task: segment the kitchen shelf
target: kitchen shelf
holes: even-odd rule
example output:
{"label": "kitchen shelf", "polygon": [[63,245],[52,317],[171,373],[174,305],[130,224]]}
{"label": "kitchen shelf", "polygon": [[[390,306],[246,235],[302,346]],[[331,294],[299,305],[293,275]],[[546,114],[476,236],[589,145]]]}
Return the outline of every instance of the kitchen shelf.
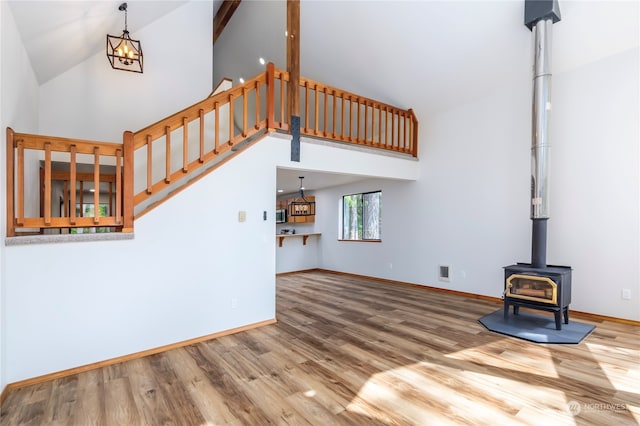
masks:
{"label": "kitchen shelf", "polygon": [[307,240],[309,236],[313,236],[316,235],[320,237],[321,233],[301,233],[299,234],[277,234],[276,237],[279,241],[279,247],[282,247],[283,241],[285,238],[296,237],[302,237],[303,243],[303,245],[306,245]]}

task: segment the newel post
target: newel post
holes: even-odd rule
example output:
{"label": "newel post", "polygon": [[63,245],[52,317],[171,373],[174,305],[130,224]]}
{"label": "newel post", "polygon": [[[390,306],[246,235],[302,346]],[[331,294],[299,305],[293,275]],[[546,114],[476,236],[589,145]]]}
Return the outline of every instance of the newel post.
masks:
{"label": "newel post", "polygon": [[133,133],[129,131],[125,131],[123,135],[123,161],[124,165],[123,174],[123,224],[122,233],[133,233],[134,207],[134,146]]}
{"label": "newel post", "polygon": [[14,202],[15,198],[14,189],[14,131],[9,127],[7,127],[6,132],[6,210],[6,236],[11,237],[15,236],[15,221]]}
{"label": "newel post", "polygon": [[412,140],[412,156],[417,158],[418,154],[418,121],[413,110],[409,108],[409,111],[411,115],[413,125]]}
{"label": "newel post", "polygon": [[266,75],[267,93],[267,104],[266,108],[267,122],[267,128],[270,132],[275,130],[275,86],[275,65],[270,61],[267,65]]}

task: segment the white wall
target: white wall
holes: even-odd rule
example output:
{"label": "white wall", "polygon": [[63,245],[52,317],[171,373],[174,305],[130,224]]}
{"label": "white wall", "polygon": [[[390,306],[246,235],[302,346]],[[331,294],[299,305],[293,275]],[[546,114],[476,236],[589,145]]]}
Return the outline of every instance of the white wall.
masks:
{"label": "white wall", "polygon": [[[241,2],[214,46],[214,80],[216,84],[223,78],[231,78],[236,86],[240,77],[247,79],[265,71],[265,66],[260,64],[258,60],[261,56],[268,62],[273,62],[277,68],[286,69],[286,39],[284,35],[286,28],[286,1],[257,1]],[[269,56],[266,52],[272,52],[273,56]]]}
{"label": "white wall", "polygon": [[[138,220],[134,240],[7,247],[7,316],[10,320],[6,336],[8,382],[15,381],[213,333],[275,317],[274,266],[274,221],[262,221],[262,210],[272,211],[275,168],[269,158],[269,143],[255,145],[239,159],[230,162]],[[240,210],[247,211],[247,221],[241,224],[237,218]],[[262,178],[254,180],[252,172],[258,173]],[[237,299],[237,308],[232,308],[233,298]]]}
{"label": "white wall", "polygon": [[[342,271],[410,282],[496,297],[500,297],[503,289],[503,266],[519,261],[530,261],[529,179],[530,173],[530,107],[531,79],[525,74],[517,84],[495,91],[492,95],[431,117],[421,129],[420,163],[421,179],[416,182],[367,181],[317,192],[319,227],[322,231],[322,267]],[[548,264],[571,265],[574,269],[571,309],[640,321],[640,267],[639,84],[638,52],[636,48],[554,77],[551,125],[551,218],[549,222]],[[337,231],[337,204],[342,194],[378,190],[383,190],[382,243],[342,243],[329,233]],[[448,283],[438,281],[438,265],[451,265],[452,280]],[[632,300],[621,300],[622,288],[631,289]]]}
{"label": "white wall", "polygon": [[[3,171],[0,175],[0,188],[6,188],[6,173],[4,173],[6,160],[5,139],[5,131],[8,126],[19,132],[37,132],[37,116],[38,88],[35,76],[22,43],[10,8],[7,2],[2,1],[0,5],[0,121],[1,138],[4,142],[0,151],[0,167]],[[6,269],[8,265],[5,253],[4,242],[0,246],[0,391],[8,382],[8,378],[6,362],[7,350],[7,344],[6,340],[9,318],[6,311],[7,301],[5,284],[7,279]],[[6,200],[4,189],[0,198],[0,237],[3,241],[6,234]],[[39,196],[37,187],[26,195],[27,199]]]}
{"label": "white wall", "polygon": [[[111,68],[104,52],[100,52],[57,77],[43,84],[40,89],[40,110],[39,131],[44,134],[106,141],[121,142],[123,130],[136,131],[207,97],[212,89],[212,58],[211,51],[212,23],[212,1],[191,1],[133,34],[133,38],[141,40],[144,56],[144,70],[142,74],[115,70]],[[168,56],[179,52],[180,58]]]}
{"label": "white wall", "polygon": [[[13,382],[225,330],[275,317],[276,225],[272,214],[275,203],[277,167],[299,168],[324,167],[328,169],[339,158],[355,166],[344,168],[345,172],[373,174],[381,167],[387,177],[411,179],[415,174],[416,162],[303,142],[300,163],[291,163],[288,136],[274,135],[260,141],[223,166],[136,221],[135,240],[13,246],[5,247],[6,263],[6,360],[7,382]],[[246,211],[247,222],[238,222],[238,211]],[[268,221],[262,221],[263,211],[268,212]],[[232,299],[237,299],[237,308],[232,308]],[[360,162],[355,160],[359,155],[365,160]],[[302,244],[300,240],[285,243]]]}

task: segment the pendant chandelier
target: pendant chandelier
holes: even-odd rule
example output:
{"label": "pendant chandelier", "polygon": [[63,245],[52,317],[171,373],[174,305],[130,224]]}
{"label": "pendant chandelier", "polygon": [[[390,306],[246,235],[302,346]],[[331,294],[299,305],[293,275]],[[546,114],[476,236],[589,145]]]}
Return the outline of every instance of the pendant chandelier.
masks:
{"label": "pendant chandelier", "polygon": [[298,177],[300,180],[299,197],[293,201],[289,203],[287,215],[292,216],[315,216],[315,201],[307,201],[304,195],[304,189],[302,185],[303,176]]}
{"label": "pendant chandelier", "polygon": [[131,39],[127,27],[127,3],[122,3],[118,9],[125,12],[125,27],[121,36],[117,36],[107,35],[106,42],[106,55],[113,69],[142,73],[143,71],[143,55],[140,41]]}

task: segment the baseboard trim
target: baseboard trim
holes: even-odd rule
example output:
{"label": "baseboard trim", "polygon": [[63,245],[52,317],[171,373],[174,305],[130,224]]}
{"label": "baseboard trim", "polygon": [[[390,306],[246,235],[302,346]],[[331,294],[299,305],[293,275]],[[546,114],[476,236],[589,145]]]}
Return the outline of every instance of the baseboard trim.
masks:
{"label": "baseboard trim", "polygon": [[312,269],[307,269],[292,271],[277,273],[276,274],[277,277],[281,276],[294,275],[292,274],[305,273],[319,271],[326,271],[316,268],[310,268]]}
{"label": "baseboard trim", "polygon": [[[475,299],[483,300],[503,305],[503,298],[482,295],[430,286],[388,279],[332,270],[317,268],[315,271],[323,272],[372,280],[391,284],[409,286],[426,290],[450,294]],[[640,321],[631,320],[627,319],[603,315],[580,311],[570,310],[571,317],[579,317],[595,321],[606,321],[630,325],[636,326],[640,326]]]}
{"label": "baseboard trim", "polygon": [[234,328],[211,334],[182,341],[146,350],[93,363],[60,371],[39,376],[7,384],[0,395],[0,404],[2,404],[7,395],[8,391],[72,375],[89,371],[118,363],[137,359],[190,345],[245,331],[263,326],[275,324],[278,321],[275,318]]}

